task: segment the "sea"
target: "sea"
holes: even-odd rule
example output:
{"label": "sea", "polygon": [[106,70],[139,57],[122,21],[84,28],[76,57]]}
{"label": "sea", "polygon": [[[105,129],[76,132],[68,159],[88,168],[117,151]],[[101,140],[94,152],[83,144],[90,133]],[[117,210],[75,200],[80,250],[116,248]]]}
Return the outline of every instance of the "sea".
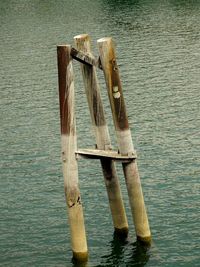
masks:
{"label": "sea", "polygon": [[[0,266],[5,267],[129,267],[200,267],[200,14],[200,1],[196,0],[73,0],[0,0]],[[70,232],[64,192],[64,187],[62,170],[57,61],[57,45],[66,44],[74,45],[74,36],[85,33],[90,34],[93,54],[98,58],[97,40],[104,37],[112,37],[116,47],[116,53],[129,122],[134,145],[137,152],[137,160],[148,217],[152,235],[152,246],[147,248],[137,242],[124,178],[121,164],[116,165],[129,224],[129,237],[125,240],[120,240],[113,234],[114,230],[101,168],[99,161],[79,160],[79,183],[83,205],[89,255],[88,263],[80,264],[73,261],[70,240]],[[78,148],[96,147],[80,69],[80,63],[73,62],[75,88]],[[113,149],[117,149],[116,140],[104,76],[101,70],[97,71],[107,122],[112,140]]]}

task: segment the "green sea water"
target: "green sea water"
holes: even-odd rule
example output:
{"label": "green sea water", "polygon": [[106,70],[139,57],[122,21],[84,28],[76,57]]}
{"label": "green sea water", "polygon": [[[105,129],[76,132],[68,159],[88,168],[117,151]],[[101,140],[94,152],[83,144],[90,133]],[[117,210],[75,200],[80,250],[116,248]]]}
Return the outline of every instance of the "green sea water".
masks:
{"label": "green sea water", "polygon": [[[73,37],[78,34],[89,33],[92,39],[92,51],[97,55],[96,39],[108,36],[113,37],[116,44],[117,57],[134,145],[137,151],[139,170],[153,238],[152,248],[147,249],[137,244],[123,175],[119,164],[118,173],[130,228],[129,237],[124,243],[113,236],[113,227],[99,161],[79,161],[79,175],[90,258],[85,267],[121,267],[125,266],[172,267],[200,267],[200,182],[200,4],[199,0],[152,0],[123,0],[73,0],[44,1],[36,0],[0,0],[0,193],[0,266],[5,267],[50,266],[78,267],[71,259],[69,227],[66,212],[61,161],[61,157],[56,45],[66,43],[73,44]],[[78,144],[81,148],[95,145],[78,63],[74,67],[75,77]],[[103,74],[100,70],[98,73],[107,119],[111,132],[113,148],[116,142]]]}

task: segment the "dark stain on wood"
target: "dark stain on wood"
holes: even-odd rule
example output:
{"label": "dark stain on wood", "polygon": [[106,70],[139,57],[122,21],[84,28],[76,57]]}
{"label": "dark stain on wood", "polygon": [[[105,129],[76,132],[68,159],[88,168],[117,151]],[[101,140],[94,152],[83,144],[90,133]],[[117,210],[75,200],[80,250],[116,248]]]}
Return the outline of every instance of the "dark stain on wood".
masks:
{"label": "dark stain on wood", "polygon": [[106,124],[102,101],[101,100],[99,87],[97,90],[98,83],[97,85],[96,76],[96,74],[94,69],[92,68],[94,67],[86,66],[87,65],[83,66],[82,67],[83,74],[86,78],[84,82],[85,82],[85,88],[90,88],[89,90],[85,89],[87,90],[87,95],[90,111],[91,114],[93,118],[92,119],[94,122],[96,126],[101,126]]}
{"label": "dark stain on wood", "polygon": [[115,170],[113,161],[108,159],[102,159],[100,160],[104,176],[106,180],[111,181],[112,179],[116,179],[116,170]]}
{"label": "dark stain on wood", "polygon": [[[119,72],[114,52],[110,50],[109,61],[109,71],[111,79],[109,89],[109,96],[113,110],[114,119],[116,123],[116,127],[120,129],[120,130],[124,130],[129,129],[129,125],[126,110],[125,103],[123,95],[121,82],[120,79]],[[117,94],[117,92],[119,94],[119,98]]]}
{"label": "dark stain on wood", "polygon": [[99,65],[99,60],[97,60],[93,57],[92,57],[87,54],[72,47],[71,50],[71,54],[72,58],[80,62],[89,66],[94,66],[98,67]]}
{"label": "dark stain on wood", "polygon": [[66,203],[69,208],[75,207],[73,206],[77,205],[75,206],[80,205],[82,205],[80,193],[79,189],[75,188],[76,189],[70,189],[70,190],[66,188],[65,187]]}
{"label": "dark stain on wood", "polygon": [[95,59],[91,51],[90,44],[90,39],[89,35],[85,34],[85,35],[76,36],[75,38],[75,42],[79,53],[85,55],[85,58],[90,60],[91,65],[85,65],[87,64],[81,65],[81,67],[85,88],[86,93],[92,121],[95,126],[101,126],[106,124],[105,116],[104,113],[103,106],[100,94],[100,90],[96,74],[96,68],[94,67],[99,67],[99,61]]}
{"label": "dark stain on wood", "polygon": [[70,50],[71,50],[70,46],[62,45],[64,46],[59,46],[57,47],[58,69],[58,75],[59,91],[60,113],[61,129],[61,133],[63,134],[67,134],[74,133],[73,112],[72,107],[73,96],[74,92],[69,90],[72,90],[71,85],[73,81],[73,76],[72,67],[70,66],[72,58],[71,59]]}

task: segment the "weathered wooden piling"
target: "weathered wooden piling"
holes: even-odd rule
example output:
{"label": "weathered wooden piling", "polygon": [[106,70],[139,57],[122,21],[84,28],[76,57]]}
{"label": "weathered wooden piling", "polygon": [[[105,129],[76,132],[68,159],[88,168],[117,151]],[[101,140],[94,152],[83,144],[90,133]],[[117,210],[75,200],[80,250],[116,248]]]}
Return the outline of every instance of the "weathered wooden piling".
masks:
{"label": "weathered wooden piling", "polygon": [[71,243],[73,254],[74,259],[81,261],[86,261],[88,257],[88,253],[85,230],[84,222],[83,211],[80,192],[78,182],[78,170],[76,157],[75,152],[77,149],[77,143],[76,130],[74,106],[74,80],[71,54],[71,46],[67,45],[57,46],[58,68],[59,91],[60,109],[61,133],[62,158],[63,166],[64,185],[68,215],[69,222],[71,234]]}
{"label": "weathered wooden piling", "polygon": [[[111,143],[107,125],[106,122],[100,93],[100,89],[96,73],[96,67],[88,64],[81,64],[81,67],[85,89],[86,94],[88,103],[93,127],[96,139],[96,143],[97,149],[102,150],[111,150]],[[115,165],[112,159],[100,159],[101,164],[102,168],[109,201],[115,232],[121,236],[127,236],[128,232],[128,225],[124,207],[119,183],[116,171]],[[81,52],[84,52],[84,54],[89,56],[89,58],[94,58],[91,52],[90,43],[90,38],[88,34],[83,34],[74,37],[77,49]],[[97,62],[94,59],[93,62]]]}
{"label": "weathered wooden piling", "polygon": [[[131,132],[129,126],[126,110],[118,68],[116,60],[114,44],[111,38],[102,38],[97,41],[99,49],[101,64],[103,69],[108,91],[109,98],[114,122],[117,138],[118,146],[119,150],[122,155],[128,155],[133,153],[134,149],[132,141]],[[139,174],[137,166],[136,160],[128,163],[122,163],[123,167],[129,199],[137,237],[139,241],[140,240],[146,243],[151,243],[151,235],[143,196]]]}

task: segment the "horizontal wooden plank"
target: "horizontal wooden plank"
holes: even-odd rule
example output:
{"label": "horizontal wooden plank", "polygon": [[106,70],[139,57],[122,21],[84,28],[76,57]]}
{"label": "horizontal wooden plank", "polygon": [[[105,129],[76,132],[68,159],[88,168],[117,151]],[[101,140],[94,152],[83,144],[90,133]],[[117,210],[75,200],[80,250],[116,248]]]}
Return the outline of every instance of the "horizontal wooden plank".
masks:
{"label": "horizontal wooden plank", "polygon": [[106,150],[90,149],[81,149],[75,152],[75,153],[77,157],[81,157],[91,159],[107,159],[105,158],[112,160],[124,162],[129,162],[134,160],[135,159],[137,158],[136,153],[133,153],[129,155],[122,155],[119,153],[115,151],[110,150]]}
{"label": "horizontal wooden plank", "polygon": [[101,66],[100,62],[100,58],[97,60],[93,57],[87,54],[72,47],[71,50],[71,54],[72,58],[82,63],[90,66],[94,66],[99,68],[102,69]]}

